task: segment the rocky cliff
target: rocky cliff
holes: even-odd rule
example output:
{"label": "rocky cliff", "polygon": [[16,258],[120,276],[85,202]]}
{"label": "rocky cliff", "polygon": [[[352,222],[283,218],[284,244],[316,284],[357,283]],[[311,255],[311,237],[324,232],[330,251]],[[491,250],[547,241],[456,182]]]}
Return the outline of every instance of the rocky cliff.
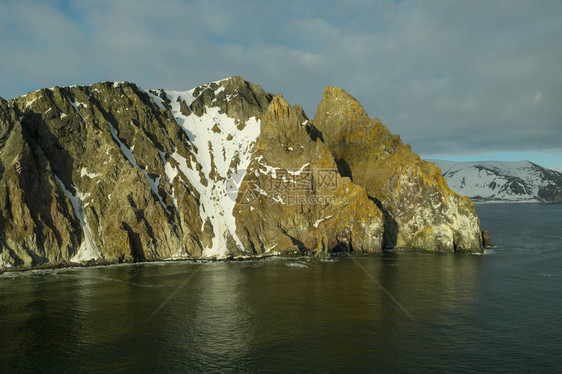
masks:
{"label": "rocky cliff", "polygon": [[320,132],[333,155],[342,174],[347,176],[355,183],[364,187],[371,198],[376,201],[385,217],[385,247],[396,246],[428,250],[451,251],[480,251],[481,236],[478,219],[473,204],[468,198],[457,195],[449,189],[439,170],[434,164],[421,160],[419,156],[411,151],[410,146],[402,143],[399,136],[391,133],[377,118],[370,119],[357,100],[340,88],[327,86],[314,118],[314,124]]}
{"label": "rocky cliff", "polygon": [[294,253],[324,256],[334,251],[381,252],[386,246],[446,251],[481,251],[479,224],[471,202],[449,190],[436,167],[423,161],[379,122],[368,117],[357,102],[340,88],[327,88],[314,120],[310,121],[300,106],[290,106],[281,95],[274,96],[236,76],[187,91],[144,90],[133,84],[104,82],[88,86],[57,87],[39,90],[9,101],[0,100],[0,267],[93,262],[111,263],[166,259],[227,257],[231,256]]}

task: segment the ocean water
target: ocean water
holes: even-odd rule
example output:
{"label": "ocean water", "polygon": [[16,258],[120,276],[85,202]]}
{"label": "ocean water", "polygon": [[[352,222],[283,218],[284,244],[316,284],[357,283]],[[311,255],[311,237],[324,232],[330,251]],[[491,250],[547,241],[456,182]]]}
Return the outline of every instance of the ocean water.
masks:
{"label": "ocean water", "polygon": [[199,264],[182,262],[123,265],[104,267],[0,274],[0,373],[86,373],[283,372],[544,372],[562,372],[562,205],[478,205],[482,227],[490,231],[495,247],[480,255],[454,255],[395,251],[376,256],[343,256],[324,261],[306,258]]}

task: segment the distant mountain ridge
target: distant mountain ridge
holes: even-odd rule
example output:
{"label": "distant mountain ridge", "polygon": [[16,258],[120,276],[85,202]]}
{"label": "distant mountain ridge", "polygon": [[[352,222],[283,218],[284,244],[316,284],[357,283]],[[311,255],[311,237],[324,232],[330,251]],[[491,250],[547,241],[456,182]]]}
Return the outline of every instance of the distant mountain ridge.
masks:
{"label": "distant mountain ridge", "polygon": [[500,161],[486,161],[456,162],[431,159],[441,170],[450,188],[458,194],[470,197],[474,202],[562,202],[562,173],[546,168],[529,161],[504,162]]}

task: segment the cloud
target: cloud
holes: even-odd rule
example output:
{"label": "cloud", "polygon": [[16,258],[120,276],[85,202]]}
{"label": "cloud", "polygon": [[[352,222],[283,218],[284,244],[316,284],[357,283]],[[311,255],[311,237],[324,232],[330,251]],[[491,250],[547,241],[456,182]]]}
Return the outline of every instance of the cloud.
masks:
{"label": "cloud", "polygon": [[0,1],[0,96],[10,99],[33,89],[57,85],[86,84],[106,80],[129,80],[146,87],[185,89],[230,75],[240,75],[274,93],[281,92],[291,103],[301,103],[309,115],[313,116],[325,85],[339,85],[356,97],[371,116],[377,116],[393,131],[412,144],[414,150],[425,155],[466,154],[493,151],[545,151],[562,153],[562,73],[561,26],[562,3],[555,1],[498,1],[444,2],[435,0],[415,1],[354,1],[329,3],[317,1],[196,1],[98,0]]}

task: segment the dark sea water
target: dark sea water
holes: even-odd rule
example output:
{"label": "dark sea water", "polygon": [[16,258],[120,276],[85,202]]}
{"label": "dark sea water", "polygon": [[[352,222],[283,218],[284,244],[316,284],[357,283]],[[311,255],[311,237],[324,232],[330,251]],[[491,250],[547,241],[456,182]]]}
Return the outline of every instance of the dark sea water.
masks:
{"label": "dark sea water", "polygon": [[0,373],[37,372],[69,373],[262,372],[535,372],[562,372],[562,205],[482,205],[477,208],[484,228],[490,230],[495,247],[483,255],[459,255],[395,252],[377,256],[344,256],[325,261],[304,258],[225,263],[161,263],[14,273],[0,275]]}

